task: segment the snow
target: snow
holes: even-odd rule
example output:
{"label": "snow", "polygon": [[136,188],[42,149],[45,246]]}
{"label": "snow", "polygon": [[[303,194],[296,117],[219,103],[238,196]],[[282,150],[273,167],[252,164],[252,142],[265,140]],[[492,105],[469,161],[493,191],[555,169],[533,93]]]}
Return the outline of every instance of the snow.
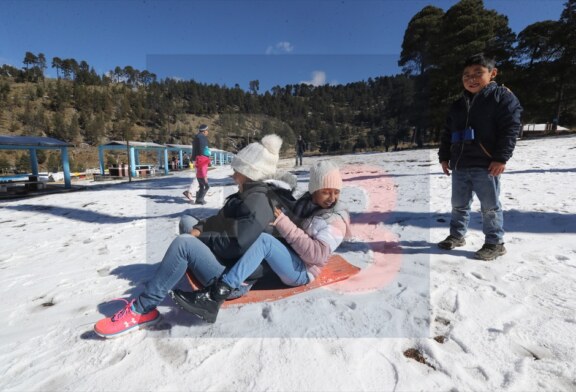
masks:
{"label": "snow", "polygon": [[[552,124],[524,124],[523,126],[523,130],[524,132],[537,131],[547,131],[551,129]],[[555,131],[568,131],[569,129],[565,127],[561,126],[557,126]]]}
{"label": "snow", "polygon": [[[473,260],[472,254],[484,243],[476,201],[466,247],[444,253],[434,245],[447,235],[450,212],[450,179],[442,174],[433,149],[332,157],[342,165],[346,180],[343,196],[353,213],[354,237],[338,251],[363,270],[360,275],[331,288],[319,289],[275,302],[246,305],[222,310],[215,325],[206,324],[175,307],[168,297],[159,308],[163,316],[159,325],[115,339],[103,340],[91,332],[95,321],[118,310],[122,303],[113,298],[134,296],[151,275],[177,231],[178,217],[187,210],[203,217],[212,214],[234,190],[228,165],[210,171],[212,187],[206,207],[190,206],[181,195],[190,183],[191,172],[181,172],[167,178],[106,185],[90,182],[84,191],[0,202],[0,317],[0,391],[152,390],[271,391],[576,391],[576,173],[574,137],[521,140],[503,176],[501,199],[504,205],[507,255],[491,262]],[[404,356],[407,349],[418,349],[426,364]],[[300,192],[305,189],[308,170],[298,170]],[[281,161],[281,167],[292,170],[293,159]],[[306,165],[325,158],[305,158]]]}

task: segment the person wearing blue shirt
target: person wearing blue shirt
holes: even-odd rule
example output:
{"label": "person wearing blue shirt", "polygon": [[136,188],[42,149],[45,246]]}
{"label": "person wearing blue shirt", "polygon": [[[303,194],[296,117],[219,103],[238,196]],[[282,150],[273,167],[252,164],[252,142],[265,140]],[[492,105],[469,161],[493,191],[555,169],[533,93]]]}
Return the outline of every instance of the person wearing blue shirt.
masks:
{"label": "person wearing blue shirt", "polygon": [[[198,182],[199,189],[196,193],[195,204],[207,204],[204,198],[210,186],[208,184],[208,169],[210,162],[211,151],[208,144],[208,126],[204,124],[199,126],[197,135],[194,138],[192,146],[192,158],[196,171],[196,178]],[[192,189],[194,185],[193,181],[190,187],[183,195],[192,201]]]}

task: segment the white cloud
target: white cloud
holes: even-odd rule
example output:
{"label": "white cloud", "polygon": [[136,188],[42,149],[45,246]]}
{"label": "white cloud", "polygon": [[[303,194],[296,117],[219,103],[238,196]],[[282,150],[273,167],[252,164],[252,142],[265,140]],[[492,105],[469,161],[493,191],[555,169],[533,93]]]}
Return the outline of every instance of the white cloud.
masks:
{"label": "white cloud", "polygon": [[325,85],[326,83],[326,73],[323,71],[313,71],[312,74],[312,79],[308,81],[303,81],[299,82],[302,84],[306,84],[311,85],[315,87]]}
{"label": "white cloud", "polygon": [[274,54],[289,53],[293,52],[294,48],[294,47],[290,42],[284,41],[280,41],[274,45],[268,46],[265,52],[267,54]]}
{"label": "white cloud", "polygon": [[286,41],[282,41],[282,42],[277,43],[276,47],[283,52],[288,53],[289,53],[293,52],[294,48],[294,47],[291,43]]}

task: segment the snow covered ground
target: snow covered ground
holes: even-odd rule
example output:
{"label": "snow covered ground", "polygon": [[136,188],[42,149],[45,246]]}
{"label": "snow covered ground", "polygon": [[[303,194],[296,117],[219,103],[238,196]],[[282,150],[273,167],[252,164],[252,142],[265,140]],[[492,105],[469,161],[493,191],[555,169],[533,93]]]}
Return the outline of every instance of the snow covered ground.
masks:
{"label": "snow covered ground", "polygon": [[[139,331],[118,339],[102,340],[91,331],[95,321],[116,311],[122,304],[113,298],[133,296],[151,275],[177,231],[178,216],[187,210],[201,217],[211,215],[234,190],[228,166],[210,171],[212,186],[206,207],[189,205],[182,196],[191,178],[188,171],[167,178],[111,185],[92,184],[84,191],[0,202],[0,390],[5,391],[170,391],[174,390],[255,391],[576,391],[576,137],[521,140],[503,178],[502,200],[504,204],[508,254],[492,262],[475,261],[471,256],[483,244],[477,201],[466,246],[450,253],[441,251],[434,244],[447,236],[450,206],[450,179],[441,174],[434,150],[336,156],[346,178],[343,196],[353,213],[354,238],[342,246],[339,252],[363,271],[356,277],[330,288],[316,290],[276,302],[246,305],[222,310],[216,323],[211,326],[176,308],[169,298],[159,308],[164,318],[154,329]],[[307,166],[297,172],[300,190],[306,189]],[[284,160],[280,166],[292,170],[292,160]],[[305,158],[307,164],[320,158]]]}
{"label": "snow covered ground", "polygon": [[[524,132],[535,131],[548,131],[551,126],[551,124],[523,124],[523,130]],[[559,125],[556,127],[556,131],[566,131],[569,129],[567,128]]]}

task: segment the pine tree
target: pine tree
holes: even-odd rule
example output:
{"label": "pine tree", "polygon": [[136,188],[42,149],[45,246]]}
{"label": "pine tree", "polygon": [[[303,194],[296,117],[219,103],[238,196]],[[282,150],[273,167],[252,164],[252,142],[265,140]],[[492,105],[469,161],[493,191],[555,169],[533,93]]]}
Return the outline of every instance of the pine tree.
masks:
{"label": "pine tree", "polygon": [[67,136],[69,141],[76,141],[80,135],[79,117],[77,113],[74,113],[70,119],[70,121],[67,128]]}
{"label": "pine tree", "polygon": [[558,60],[557,66],[558,80],[558,89],[554,122],[558,123],[561,119],[566,120],[570,123],[576,122],[576,104],[573,99],[576,95],[576,83],[573,76],[576,72],[576,0],[567,0],[563,11],[560,18],[560,25],[558,33],[554,40],[562,46],[562,52]]}
{"label": "pine tree", "polygon": [[50,136],[63,141],[69,141],[67,133],[67,127],[65,121],[64,113],[59,111],[53,114],[52,121],[52,129],[48,136]]}
{"label": "pine tree", "polygon": [[438,44],[442,20],[444,13],[442,9],[432,6],[426,6],[411,19],[405,32],[402,47],[401,57],[398,63],[403,67],[404,72],[411,74],[422,75],[431,66],[435,63],[432,52],[434,46]]}

